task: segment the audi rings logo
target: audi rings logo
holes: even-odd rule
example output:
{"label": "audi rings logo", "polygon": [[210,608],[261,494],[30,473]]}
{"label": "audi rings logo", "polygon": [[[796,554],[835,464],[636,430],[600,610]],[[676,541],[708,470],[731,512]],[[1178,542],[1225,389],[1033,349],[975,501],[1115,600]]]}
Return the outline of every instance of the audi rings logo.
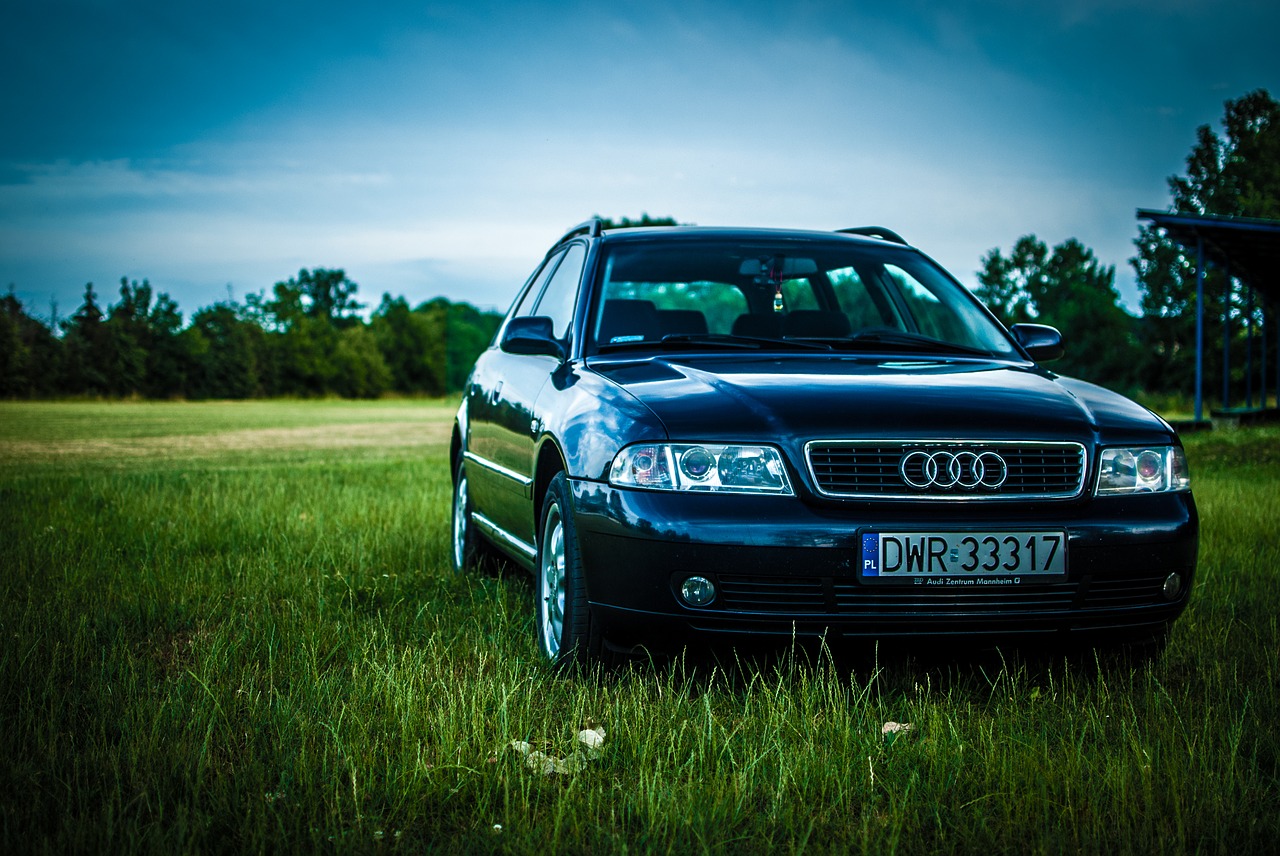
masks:
{"label": "audi rings logo", "polygon": [[967,451],[933,451],[914,450],[905,455],[900,462],[899,471],[904,481],[910,486],[919,490],[935,489],[944,490],[956,489],[973,490],[980,488],[995,490],[1004,484],[1008,476],[1008,466],[1001,456],[991,450],[979,453]]}

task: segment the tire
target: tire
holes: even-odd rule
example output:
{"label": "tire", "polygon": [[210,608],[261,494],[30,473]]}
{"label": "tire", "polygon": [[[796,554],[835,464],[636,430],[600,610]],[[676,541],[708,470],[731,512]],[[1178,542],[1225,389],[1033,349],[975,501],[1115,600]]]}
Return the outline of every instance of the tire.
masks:
{"label": "tire", "polygon": [[604,644],[593,622],[588,601],[582,562],[577,538],[567,477],[562,471],[552,479],[543,502],[535,570],[535,602],[537,637],[540,654],[552,665],[562,668],[586,665],[604,661]]}
{"label": "tire", "polygon": [[451,529],[451,561],[454,572],[460,573],[478,564],[482,551],[471,517],[471,506],[469,494],[469,486],[465,466],[465,461],[460,455],[455,468],[454,478]]}

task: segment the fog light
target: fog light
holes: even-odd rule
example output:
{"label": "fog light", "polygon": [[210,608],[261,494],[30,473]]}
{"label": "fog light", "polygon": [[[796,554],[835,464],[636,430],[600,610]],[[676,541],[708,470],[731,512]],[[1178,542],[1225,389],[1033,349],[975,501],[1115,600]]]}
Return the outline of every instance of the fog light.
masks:
{"label": "fog light", "polygon": [[711,581],[701,576],[691,576],[684,581],[681,587],[681,597],[689,604],[693,606],[704,606],[712,602],[715,597],[715,588]]}
{"label": "fog light", "polygon": [[1179,573],[1171,573],[1166,578],[1163,583],[1161,591],[1164,597],[1169,600],[1175,599],[1180,593],[1182,589],[1182,581]]}

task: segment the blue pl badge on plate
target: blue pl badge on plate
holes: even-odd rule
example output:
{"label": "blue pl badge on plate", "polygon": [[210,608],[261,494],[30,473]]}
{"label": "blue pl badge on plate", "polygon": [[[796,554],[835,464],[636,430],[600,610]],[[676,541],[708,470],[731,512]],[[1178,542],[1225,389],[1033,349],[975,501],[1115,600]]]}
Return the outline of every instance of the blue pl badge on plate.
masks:
{"label": "blue pl badge on plate", "polygon": [[862,538],[862,555],[861,574],[865,577],[870,576],[874,577],[879,576],[879,539],[876,533],[863,533]]}

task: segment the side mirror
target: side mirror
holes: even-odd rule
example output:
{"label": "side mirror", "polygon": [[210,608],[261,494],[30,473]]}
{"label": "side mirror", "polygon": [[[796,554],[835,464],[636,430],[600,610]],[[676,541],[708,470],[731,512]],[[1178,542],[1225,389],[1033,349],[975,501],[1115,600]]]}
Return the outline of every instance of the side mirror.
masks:
{"label": "side mirror", "polygon": [[526,355],[544,355],[551,356],[563,361],[565,357],[565,349],[561,342],[554,338],[552,318],[544,316],[523,316],[511,319],[508,323],[500,343],[501,350],[508,353]]}
{"label": "side mirror", "polygon": [[1032,360],[1039,362],[1050,361],[1060,358],[1065,353],[1061,334],[1056,328],[1046,325],[1025,323],[1023,324],[1014,324],[1010,329],[1018,343],[1024,348]]}

